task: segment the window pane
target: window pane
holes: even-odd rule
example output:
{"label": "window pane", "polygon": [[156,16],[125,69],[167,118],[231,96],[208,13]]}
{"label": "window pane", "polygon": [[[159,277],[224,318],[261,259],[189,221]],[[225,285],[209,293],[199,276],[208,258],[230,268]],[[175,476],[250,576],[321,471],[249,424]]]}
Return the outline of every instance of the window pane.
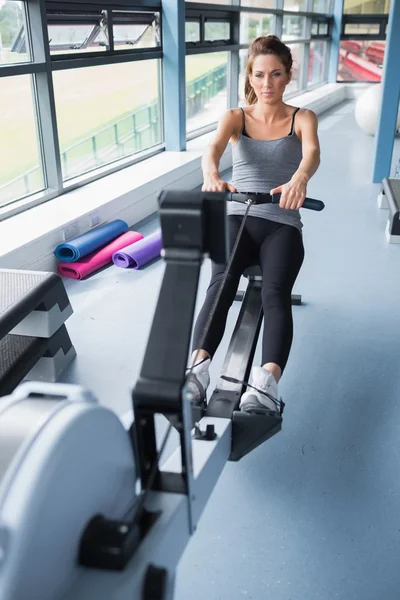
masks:
{"label": "window pane", "polygon": [[221,22],[205,21],[205,41],[209,41],[228,40],[230,39],[230,22]]}
{"label": "window pane", "polygon": [[186,99],[187,133],[188,133],[218,121],[223,113],[227,108],[227,83],[228,61],[228,52],[218,52],[186,56]]}
{"label": "window pane", "polygon": [[127,49],[156,47],[160,45],[160,14],[156,13],[133,11],[113,11],[113,24],[114,50],[123,50]]}
{"label": "window pane", "polygon": [[385,41],[370,41],[348,40],[342,40],[340,46],[340,51],[337,81],[355,81],[380,82],[381,80],[383,61],[384,63]]}
{"label": "window pane", "polygon": [[283,20],[283,34],[282,39],[286,41],[298,39],[305,38],[306,32],[306,17],[302,17],[293,15],[284,15]]}
{"label": "window pane", "polygon": [[320,23],[319,26],[319,35],[328,35],[328,23]]}
{"label": "window pane", "polygon": [[13,63],[30,62],[29,44],[27,44],[24,2],[20,1],[0,0],[0,65]]}
{"label": "window pane", "polygon": [[188,42],[199,42],[200,40],[200,24],[201,23],[197,22],[186,21],[185,24],[185,41]]}
{"label": "window pane", "polygon": [[109,49],[108,38],[108,33],[104,22],[100,21],[96,24],[73,24],[69,23],[61,24],[48,24],[48,31],[50,50],[51,55],[64,54],[74,54],[93,51],[104,51]]}
{"label": "window pane", "polygon": [[345,23],[345,29],[344,33],[347,35],[379,35],[380,31],[380,23],[367,24],[369,23]]}
{"label": "window pane", "polygon": [[307,5],[307,0],[284,0],[284,10],[293,11],[306,11]]}
{"label": "window pane", "polygon": [[313,0],[313,9],[312,7],[313,12],[320,13],[327,13],[331,12],[330,9],[330,4],[331,4],[330,0]]}
{"label": "window pane", "polygon": [[[218,0],[218,4],[228,5],[232,4],[230,0]],[[215,0],[199,0],[201,3],[206,4],[215,4]],[[194,0],[184,0],[192,2]]]}
{"label": "window pane", "polygon": [[242,6],[248,7],[263,8],[263,9],[270,8],[275,8],[276,6],[276,0],[240,0],[241,7]]}
{"label": "window pane", "polygon": [[257,37],[269,35],[275,31],[275,19],[274,15],[271,15],[259,13],[250,13],[242,12],[240,20],[240,44],[249,44]]}
{"label": "window pane", "polygon": [[64,179],[68,179],[119,159],[147,149],[162,142],[162,125],[160,116],[159,63],[158,59],[59,71],[53,73],[57,118],[61,152],[61,161]]}
{"label": "window pane", "polygon": [[309,62],[308,71],[308,85],[313,85],[324,82],[325,77],[325,63],[327,48],[327,43],[324,41],[315,41],[310,44]]}
{"label": "window pane", "polygon": [[300,91],[302,82],[303,65],[304,61],[304,44],[290,44],[289,47],[291,49],[293,62],[292,71],[292,77],[291,81],[286,88],[286,93],[294,93],[292,92]]}
{"label": "window pane", "polygon": [[311,31],[311,35],[318,35],[318,22],[313,22],[312,24]]}
{"label": "window pane", "polygon": [[388,14],[390,10],[390,0],[344,0],[344,14]]}
{"label": "window pane", "polygon": [[36,125],[36,117],[34,105],[34,97],[30,75],[23,75],[0,79],[0,171],[0,206],[41,190],[44,186],[43,177]]}

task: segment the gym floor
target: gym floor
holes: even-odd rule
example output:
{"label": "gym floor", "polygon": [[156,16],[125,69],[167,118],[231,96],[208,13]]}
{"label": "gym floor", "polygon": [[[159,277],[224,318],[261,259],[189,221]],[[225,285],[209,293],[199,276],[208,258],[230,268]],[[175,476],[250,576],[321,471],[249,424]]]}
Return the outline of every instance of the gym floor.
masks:
{"label": "gym floor", "polygon": [[[400,396],[399,353],[400,309],[399,246],[387,244],[384,233],[388,213],[377,208],[378,185],[370,185],[375,139],[364,134],[354,122],[354,103],[341,104],[320,117],[321,167],[310,183],[308,193],[326,203],[323,213],[303,212],[306,259],[293,292],[302,294],[304,306],[294,307],[295,337],[287,369],[279,388],[286,405],[282,432],[239,462],[227,464],[178,569],[176,600],[334,600],[398,600],[400,587],[400,477]],[[164,269],[161,260],[138,272],[111,267],[82,282],[66,281],[74,313],[67,325],[78,355],[61,380],[78,383],[93,390],[101,403],[111,408],[129,423],[130,393],[140,370]],[[236,302],[231,311],[224,340],[212,365],[212,380],[215,384],[239,308]],[[196,312],[201,307],[211,267],[207,261],[203,266]],[[136,229],[147,235],[159,226],[155,218],[139,224]],[[400,155],[400,141],[396,141],[394,158]],[[255,358],[260,362],[260,343]],[[166,426],[160,417],[160,432]]]}

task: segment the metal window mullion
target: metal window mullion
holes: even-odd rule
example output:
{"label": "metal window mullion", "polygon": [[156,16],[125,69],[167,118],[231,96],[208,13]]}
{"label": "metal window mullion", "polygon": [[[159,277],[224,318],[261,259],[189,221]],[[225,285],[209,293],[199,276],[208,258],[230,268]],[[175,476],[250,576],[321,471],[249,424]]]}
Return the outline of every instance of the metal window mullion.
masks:
{"label": "metal window mullion", "polygon": [[205,18],[204,14],[201,14],[200,17],[200,38],[199,43],[202,44],[204,43],[205,37]]}
{"label": "metal window mullion", "polygon": [[344,7],[344,0],[336,0],[334,7],[333,20],[332,24],[330,48],[328,62],[329,60],[329,69],[328,82],[337,82],[337,73],[339,61],[340,40],[342,29],[342,23]]}
{"label": "metal window mullion", "polygon": [[109,43],[109,50],[110,52],[114,52],[114,40],[113,23],[113,19],[112,8],[108,6],[107,13],[107,24]]}
{"label": "metal window mullion", "polygon": [[[109,6],[115,9],[128,10],[133,8],[137,9],[146,8],[154,8],[160,9],[161,4],[160,0],[139,0],[135,2],[131,0],[90,0],[86,2],[79,0],[65,0],[62,2],[59,0],[48,0],[47,3],[51,9],[68,10],[72,10],[75,8],[84,9],[93,7],[94,8],[98,8],[105,9]],[[29,3],[32,0],[28,0]]]}
{"label": "metal window mullion", "polygon": [[19,64],[14,64],[10,65],[0,66],[0,78],[5,77],[16,76],[20,75],[33,74],[45,71],[46,67],[45,63],[24,63]]}
{"label": "metal window mullion", "polygon": [[323,82],[327,82],[329,77],[329,63],[330,51],[331,41],[329,40],[320,40],[326,44],[325,46],[326,50],[325,52],[324,77]]}
{"label": "metal window mullion", "polygon": [[185,41],[185,0],[164,0],[162,4],[162,28],[163,50],[163,107],[165,134],[165,146],[167,151],[186,151],[186,72]]}
{"label": "metal window mullion", "polygon": [[302,85],[302,86],[299,91],[304,91],[307,89],[308,79],[308,68],[309,64],[310,48],[310,42],[306,42],[305,44],[304,42],[303,60]]}
{"label": "metal window mullion", "polygon": [[304,91],[307,89],[308,81],[308,71],[310,52],[310,45],[312,22],[312,17],[313,16],[309,15],[306,20],[305,37],[309,40],[304,42],[303,59],[303,69],[302,76],[301,87],[299,91]]}
{"label": "metal window mullion", "polygon": [[123,51],[111,55],[97,56],[92,58],[88,57],[82,58],[78,56],[69,59],[57,60],[52,60],[52,71],[68,70],[68,69],[89,67],[123,63],[128,62],[133,62],[142,60],[157,59],[162,58],[163,54],[162,49],[155,49],[157,50],[138,52]]}
{"label": "metal window mullion", "polygon": [[[228,100],[228,108],[234,108],[238,106],[239,96],[239,70],[240,66],[239,53],[239,48],[230,52],[229,55]],[[233,17],[231,24],[231,41],[238,46],[240,42],[240,13],[238,12]],[[240,0],[236,0],[237,4]]]}
{"label": "metal window mullion", "polygon": [[281,39],[282,39],[283,33],[283,13],[277,14],[276,13],[275,26],[275,35],[276,35]]}
{"label": "metal window mullion", "polygon": [[33,56],[34,60],[45,64],[45,69],[33,75],[35,81],[36,101],[38,120],[38,130],[42,151],[42,160],[47,187],[52,191],[62,192],[63,185],[59,143],[53,83],[51,65],[51,61],[48,43],[45,0],[30,0],[27,5]]}
{"label": "metal window mullion", "polygon": [[239,94],[239,50],[229,52],[228,71],[228,108],[235,108],[238,106]]}
{"label": "metal window mullion", "polygon": [[203,54],[221,52],[229,52],[229,51],[233,52],[239,50],[239,45],[235,44],[229,44],[222,46],[220,45],[216,46],[208,45],[200,46],[186,47],[186,56],[199,54]]}

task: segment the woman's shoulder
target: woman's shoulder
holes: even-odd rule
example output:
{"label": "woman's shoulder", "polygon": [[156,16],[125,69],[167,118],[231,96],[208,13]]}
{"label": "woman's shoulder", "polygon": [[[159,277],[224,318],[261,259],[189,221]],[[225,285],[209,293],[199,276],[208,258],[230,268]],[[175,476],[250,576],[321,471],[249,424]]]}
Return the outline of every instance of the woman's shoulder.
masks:
{"label": "woman's shoulder", "polygon": [[235,108],[227,109],[223,115],[222,118],[234,124],[241,123],[243,118],[243,109],[239,107],[240,108]]}
{"label": "woman's shoulder", "polygon": [[[310,123],[317,122],[317,116],[312,110],[305,108],[297,108],[296,117],[300,122],[305,124]],[[295,107],[292,108],[295,109]]]}
{"label": "woman's shoulder", "polygon": [[239,136],[241,132],[243,123],[243,113],[241,108],[230,108],[232,109],[227,109],[221,118],[222,122],[231,130],[232,134],[231,140],[233,144]]}

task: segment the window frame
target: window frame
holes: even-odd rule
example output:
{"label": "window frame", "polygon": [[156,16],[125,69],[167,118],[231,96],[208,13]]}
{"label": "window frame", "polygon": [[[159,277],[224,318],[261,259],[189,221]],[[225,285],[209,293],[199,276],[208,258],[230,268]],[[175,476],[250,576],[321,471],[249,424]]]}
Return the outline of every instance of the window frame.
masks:
{"label": "window frame", "polygon": [[[116,161],[111,162],[70,180],[63,181],[63,179],[52,73],[55,71],[153,59],[162,59],[163,54],[162,43],[161,0],[134,0],[134,5],[128,0],[87,0],[81,4],[77,4],[76,0],[64,0],[60,2],[40,0],[24,0],[24,7],[26,23],[26,33],[31,51],[31,62],[0,66],[0,78],[22,75],[30,75],[33,79],[35,105],[36,125],[39,147],[41,151],[39,168],[43,171],[44,190],[38,192],[34,192],[0,206],[0,221],[22,211],[52,199],[121,169],[135,164],[166,149],[164,143]],[[124,10],[146,12],[160,12],[160,46],[155,48],[80,53],[75,55],[51,55],[47,34],[48,21],[47,12],[49,8],[59,11],[70,11],[74,9],[89,10],[95,6],[112,11]],[[162,94],[162,85],[158,86]]]}
{"label": "window frame", "polygon": [[[28,74],[33,78],[37,98],[36,106],[38,141],[42,149],[41,162],[46,189],[39,194],[29,195],[10,203],[8,212],[0,206],[0,220],[12,214],[53,198],[138,162],[165,150],[165,143],[142,152],[99,167],[72,180],[63,181],[52,73],[56,71],[154,59],[161,60],[160,79],[163,68],[163,43],[162,0],[86,0],[82,3],[77,0],[24,0],[27,37],[31,51],[31,62],[0,66],[0,78]],[[284,41],[288,44],[303,44],[303,76],[296,91],[286,97],[290,98],[325,83],[327,78],[315,86],[308,86],[307,77],[310,43],[315,40],[327,40],[327,58],[329,53],[333,19],[331,13],[317,13],[313,11],[313,0],[307,0],[306,11],[284,10],[283,0],[278,0],[274,8],[241,5],[238,0],[233,5],[184,2],[184,21],[200,22],[200,40],[196,42],[186,42],[183,26],[183,50],[186,56],[221,51],[228,53],[228,107],[237,106],[239,94],[239,52],[249,46],[245,43],[240,45],[240,13],[255,13],[275,16],[275,34],[282,38],[283,15],[306,16],[306,33],[304,38]],[[48,14],[59,15],[64,11],[69,16],[73,10],[82,15],[85,9],[96,19],[102,12],[108,10],[109,49],[89,52],[51,54],[48,39]],[[149,13],[157,11],[160,15],[160,46],[156,47],[115,50],[113,42],[113,14],[119,11]],[[230,22],[230,40],[204,41],[204,31],[206,20]],[[311,23],[316,21],[320,23],[329,23],[327,34],[311,35]],[[186,135],[187,141],[214,129],[216,123],[211,123]],[[373,21],[385,19],[386,15],[381,15]],[[178,42],[182,43],[181,32]],[[164,92],[160,84],[160,93]],[[343,15],[344,20],[350,15]]]}
{"label": "window frame", "polygon": [[[350,39],[350,40],[371,41],[386,41],[386,29],[388,24],[389,16],[387,15],[378,15],[366,14],[362,15],[354,14],[343,14],[342,19],[341,40]],[[373,24],[379,24],[380,28],[378,34],[345,34],[346,24],[360,25]]]}

